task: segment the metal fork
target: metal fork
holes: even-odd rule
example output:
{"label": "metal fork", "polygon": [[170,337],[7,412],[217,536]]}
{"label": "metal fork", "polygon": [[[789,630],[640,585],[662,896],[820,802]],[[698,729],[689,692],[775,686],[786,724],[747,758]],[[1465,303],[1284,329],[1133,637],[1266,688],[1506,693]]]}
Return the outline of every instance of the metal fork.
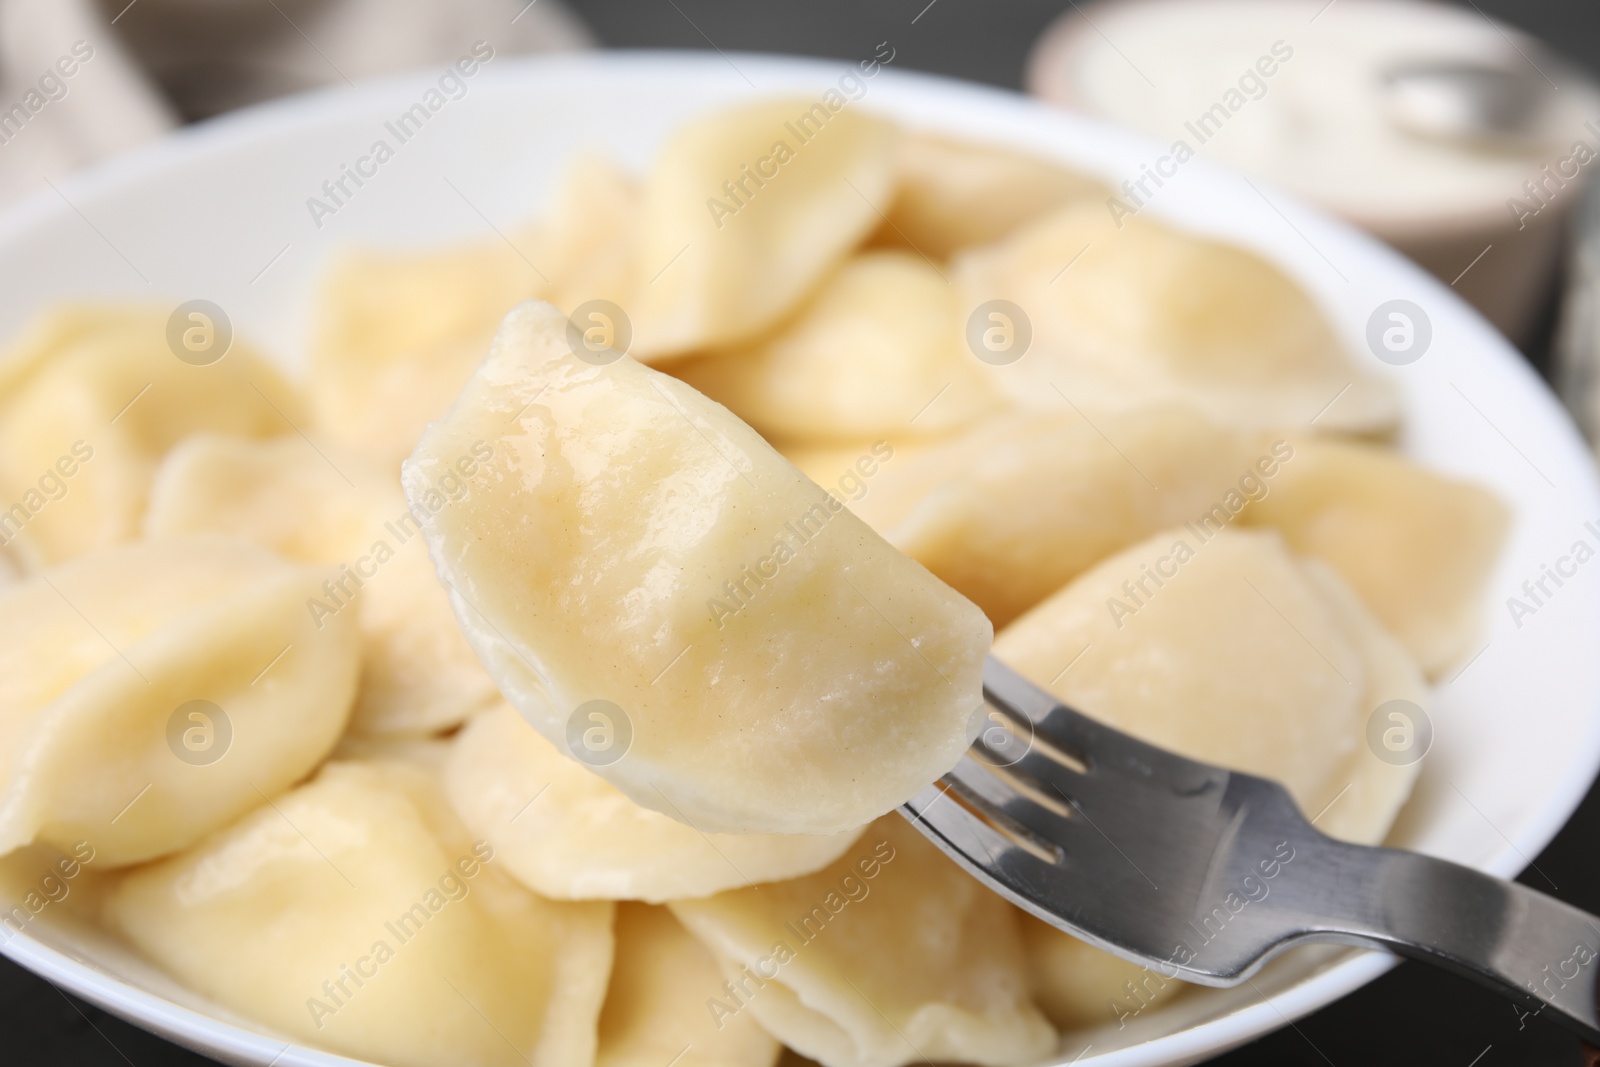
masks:
{"label": "metal fork", "polygon": [[1600,919],[1530,889],[1445,861],[1399,850],[1352,845],[1326,837],[1309,823],[1280,784],[1180,757],[1096,722],[1068,707],[991,656],[984,669],[984,693],[992,721],[956,768],[901,808],[914,825],[979,880],[1039,918],[1125,959],[1144,964],[1162,975],[1213,986],[1239,985],[1277,953],[1301,943],[1328,942],[1382,949],[1452,970],[1546,1014],[1592,1043],[1600,1043]]}

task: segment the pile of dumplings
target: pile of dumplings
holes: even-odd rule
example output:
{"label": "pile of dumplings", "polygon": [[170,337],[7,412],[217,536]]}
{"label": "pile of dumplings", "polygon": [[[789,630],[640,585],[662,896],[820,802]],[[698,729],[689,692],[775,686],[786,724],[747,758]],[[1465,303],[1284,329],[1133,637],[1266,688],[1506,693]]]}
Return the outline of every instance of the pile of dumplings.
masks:
{"label": "pile of dumplings", "polygon": [[1390,447],[1403,413],[1393,385],[1348,351],[1311,297],[1262,257],[1137,217],[1113,224],[1097,182],[1027,154],[900,128],[851,105],[777,99],[709,115],[676,130],[642,177],[592,155],[573,162],[552,210],[503,240],[419,250],[346,250],[321,280],[306,381],[291,381],[242,337],[209,364],[175,357],[166,307],[83,303],[44,310],[0,358],[0,938],[52,922],[93,924],[201,997],[287,1040],[394,1067],[721,1067],[1041,1064],[1183,991],[1038,922],[978,885],[893,811],[957,760],[979,727],[981,663],[989,651],[1084,712],[1179,753],[1280,780],[1326,833],[1377,843],[1405,802],[1419,765],[1382,757],[1366,743],[1369,718],[1390,700],[1428,706],[1428,684],[1473,650],[1483,590],[1508,528],[1507,508],[1487,491],[1416,467]]}

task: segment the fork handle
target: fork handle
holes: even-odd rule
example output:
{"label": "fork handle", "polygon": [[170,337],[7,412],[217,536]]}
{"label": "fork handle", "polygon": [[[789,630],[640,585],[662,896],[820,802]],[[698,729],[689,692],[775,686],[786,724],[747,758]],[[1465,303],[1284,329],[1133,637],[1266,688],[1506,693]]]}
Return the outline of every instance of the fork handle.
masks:
{"label": "fork handle", "polygon": [[1400,955],[1441,966],[1513,997],[1591,1042],[1600,1045],[1600,918],[1519,884],[1505,881],[1450,862],[1409,852],[1338,844],[1327,857],[1337,888],[1327,885],[1329,914],[1349,913],[1320,930],[1319,940],[1349,941],[1385,948]]}

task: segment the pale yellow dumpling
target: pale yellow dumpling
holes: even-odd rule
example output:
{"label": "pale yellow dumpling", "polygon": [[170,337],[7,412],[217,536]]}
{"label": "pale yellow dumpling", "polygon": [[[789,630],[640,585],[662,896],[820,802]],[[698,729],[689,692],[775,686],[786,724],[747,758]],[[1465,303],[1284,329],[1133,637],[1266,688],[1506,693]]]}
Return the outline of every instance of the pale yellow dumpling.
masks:
{"label": "pale yellow dumpling", "polygon": [[303,606],[327,575],[320,569],[297,566],[248,545],[212,537],[113,546],[61,566],[0,592],[0,854],[38,840],[66,851],[87,841],[102,869],[141,861],[183,848],[280,792],[312,769],[333,746],[348,719],[360,663],[354,617],[333,618],[319,629]]}
{"label": "pale yellow dumpling", "polygon": [[449,413],[431,428],[403,471],[414,504],[473,442],[486,441],[494,454],[471,494],[423,519],[429,545],[469,639],[507,699],[557,747],[579,757],[635,801],[708,832],[829,834],[853,829],[904,801],[957,762],[966,746],[968,713],[977,705],[991,627],[976,608],[887,544],[834,498],[806,479],[737,418],[682,383],[625,358],[594,366],[568,350],[563,316],[549,305],[527,304],[511,313],[486,360]]}
{"label": "pale yellow dumpling", "polygon": [[633,324],[633,356],[650,361],[752,338],[793,310],[836,263],[878,225],[893,190],[896,128],[856,109],[836,93],[838,104],[797,98],[762,102],[719,111],[676,128],[643,183],[634,264],[634,298],[625,309]]}
{"label": "pale yellow dumpling", "polygon": [[417,251],[352,249],[336,257],[318,291],[310,365],[309,391],[317,436],[392,467],[409,452],[429,421],[439,415],[473,370],[506,310],[517,302],[545,293],[550,285],[531,264],[535,240],[524,231],[507,241],[491,236],[475,243]]}
{"label": "pale yellow dumpling", "polygon": [[188,433],[210,430],[254,437],[289,433],[302,417],[294,392],[277,371],[235,336],[225,355],[203,366],[179,358],[168,344],[168,309],[151,307],[68,305],[40,314],[0,359],[0,502],[0,540],[32,570],[137,536],[151,478],[165,451]]}
{"label": "pale yellow dumpling", "polygon": [[901,137],[896,167],[896,193],[885,224],[874,237],[878,242],[907,245],[934,259],[946,258],[959,250],[998,241],[1026,223],[1077,199],[1104,197],[1106,189],[1100,182],[1041,158],[999,146],[952,139],[924,131],[912,131]]}
{"label": "pale yellow dumpling", "polygon": [[[1324,563],[1295,557],[1275,531],[1179,527],[1159,533],[1104,561],[1003,630],[995,644],[996,656],[1083,713],[1180,754],[1276,780],[1284,785],[1318,829],[1337,837],[1369,844],[1381,841],[1408,795],[1419,765],[1381,758],[1369,744],[1369,719],[1391,700],[1426,705],[1426,687],[1414,660]],[[1099,951],[1059,943],[1070,936],[1038,923],[1026,927],[1042,1002],[1063,1026],[1088,1020],[1112,1021],[1107,1004],[1127,998],[1128,967],[1110,962],[1082,964],[1081,956]],[[1068,972],[1053,969],[1062,960],[1077,961]],[[1146,991],[1152,998],[1171,994],[1163,986]]]}
{"label": "pale yellow dumpling", "polygon": [[493,848],[454,827],[432,779],[421,768],[386,763],[329,763],[313,781],[259,809],[189,852],[133,872],[113,892],[105,907],[109,924],[172,975],[217,1003],[315,1046],[398,1067],[572,1066],[591,1062],[612,955],[611,904],[547,902],[500,873]]}
{"label": "pale yellow dumpling", "polygon": [[540,266],[551,282],[548,301],[569,314],[588,301],[605,300],[620,304],[631,303],[633,282],[632,261],[638,219],[640,192],[637,181],[605,156],[588,154],[578,157],[569,167],[554,205],[539,230],[538,251]]}
{"label": "pale yellow dumpling", "polygon": [[1413,659],[1326,565],[1294,555],[1273,530],[1176,527],[1151,536],[1099,564],[1002,631],[995,643],[995,655],[1078,710],[1183,755],[1280,781],[1310,817],[1340,797],[1316,825],[1334,836],[1369,842],[1380,840],[1406,796],[1418,767],[1383,763],[1366,745],[1367,720],[1379,705],[1396,698],[1425,704],[1425,683]]}
{"label": "pale yellow dumpling", "polygon": [[1272,449],[1264,436],[1226,428],[1190,409],[1172,405],[1125,412],[1034,412],[1003,415],[897,463],[888,464],[852,507],[891,542],[980,606],[998,628],[1051,594],[1094,562],[1158,529],[1202,515],[1244,479],[1257,483],[1253,463]]}
{"label": "pale yellow dumpling", "polygon": [[616,955],[605,1005],[599,1024],[599,1046],[594,1067],[772,1067],[783,1048],[750,1014],[719,1021],[707,1007],[724,994],[724,978],[715,958],[665,908],[641,904],[619,905],[615,925]]}
{"label": "pale yellow dumpling", "polygon": [[835,864],[808,877],[671,905],[675,915],[721,959],[729,986],[712,1006],[718,1018],[729,1022],[751,1014],[784,1043],[828,1067],[885,1067],[930,1061],[1023,1067],[1041,1062],[1056,1046],[1056,1033],[1031,1002],[1025,959],[1012,907],[960,869],[897,814],[873,823],[858,843]]}
{"label": "pale yellow dumpling", "polygon": [[986,359],[993,381],[1017,404],[1036,407],[1136,407],[1167,400],[1192,404],[1231,425],[1281,429],[1307,427],[1324,432],[1380,433],[1394,428],[1400,413],[1393,385],[1361,368],[1344,348],[1325,315],[1297,283],[1268,261],[1245,249],[1175,231],[1155,222],[1134,218],[1113,226],[1101,202],[1082,202],[1026,226],[1002,242],[963,254],[953,266],[966,312],[994,324],[996,350]]}
{"label": "pale yellow dumpling", "polygon": [[597,774],[557,750],[507,704],[477,714],[453,742],[444,780],[453,806],[469,829],[494,844],[506,870],[537,892],[556,899],[628,899],[655,902],[710,895],[725,889],[805,875],[835,861],[859,836],[859,830],[829,836],[704,834],[661,812],[639,806]]}
{"label": "pale yellow dumpling", "polygon": [[1277,528],[1297,551],[1323,560],[1339,571],[1388,629],[1403,641],[1425,670],[1434,676],[1473,652],[1479,633],[1483,591],[1508,531],[1509,514],[1505,505],[1487,490],[1429,472],[1390,450],[1353,442],[1312,440],[1296,445],[1296,455],[1266,497],[1250,506],[1243,521]]}
{"label": "pale yellow dumpling", "polygon": [[[438,584],[417,522],[394,476],[366,460],[331,447],[316,448],[298,436],[261,441],[197,434],[173,450],[156,476],[145,526],[149,536],[218,532],[265,547],[293,559],[337,568],[305,608],[318,625],[337,614],[355,614],[362,634],[362,680],[351,726],[362,732],[421,732],[449,728],[499,696],[459,629],[443,588]],[[489,446],[464,454],[436,492],[441,507],[469,492]]]}
{"label": "pale yellow dumpling", "polygon": [[884,437],[892,441],[939,435],[968,424],[1000,406],[1002,401],[962,342],[956,293],[938,269],[914,254],[879,249],[846,260],[790,322],[755,344],[717,353],[673,370],[679,377],[724,404],[766,436],[795,439],[849,441]]}

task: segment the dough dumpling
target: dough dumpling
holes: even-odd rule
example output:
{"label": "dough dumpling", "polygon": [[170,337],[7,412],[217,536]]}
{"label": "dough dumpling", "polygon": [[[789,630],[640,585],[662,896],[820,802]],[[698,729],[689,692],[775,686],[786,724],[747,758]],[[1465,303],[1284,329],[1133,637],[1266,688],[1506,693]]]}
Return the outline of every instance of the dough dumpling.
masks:
{"label": "dough dumpling", "polygon": [[707,1005],[723,995],[724,978],[714,957],[665,908],[633,903],[618,906],[615,930],[616,952],[609,990],[599,1024],[599,1047],[594,1067],[761,1067],[774,1067],[783,1048],[749,1013],[717,1022]]}
{"label": "dough dumpling", "polygon": [[138,306],[66,306],[40,314],[0,360],[0,496],[10,509],[0,514],[0,539],[32,570],[137,536],[151,478],[165,451],[189,433],[208,430],[258,437],[289,433],[301,419],[298,400],[278,372],[236,336],[225,356],[203,367],[180,360],[167,345],[168,310]]}
{"label": "dough dumpling", "polygon": [[358,638],[353,617],[333,618],[318,629],[303,605],[327,576],[323,570],[293,565],[251,546],[214,537],[113,546],[73,561],[0,592],[0,855],[37,840],[65,851],[86,840],[103,868],[134,863],[184,848],[301,779],[332,749],[348,718],[359,667]]}
{"label": "dough dumpling", "polygon": [[990,626],[975,607],[896,551],[726,410],[677,381],[623,357],[602,366],[581,360],[567,348],[564,317],[548,305],[528,303],[509,314],[491,352],[446,417],[433,425],[403,469],[405,488],[414,505],[475,441],[487,442],[494,453],[470,495],[422,518],[429,547],[470,641],[508,701],[557,747],[579,756],[637,803],[673,816],[704,832],[830,834],[856,828],[903,802],[956,763],[967,746],[969,712],[978,705]]}
{"label": "dough dumpling", "polygon": [[896,129],[852,107],[796,98],[755,103],[720,111],[676,128],[643,185],[636,247],[634,300],[627,309],[635,333],[631,355],[648,361],[752,338],[794,309],[831,268],[878,225],[893,188]]}
{"label": "dough dumpling", "polygon": [[547,284],[522,257],[535,246],[527,233],[511,238],[531,249],[523,254],[496,236],[471,244],[421,250],[348,249],[335,259],[318,291],[310,359],[309,393],[317,436],[392,467],[409,452],[430,420],[437,417],[472,372],[507,309],[522,300],[545,293]]}
{"label": "dough dumpling", "polygon": [[[293,559],[338,568],[305,608],[319,624],[349,608],[358,619],[363,645],[362,679],[351,726],[361,732],[425,732],[452,727],[499,696],[458,627],[446,594],[435,577],[419,527],[396,479],[360,458],[330,448],[314,449],[298,436],[261,441],[198,434],[174,448],[157,474],[145,526],[149,536],[215,532],[246,540]],[[442,503],[469,493],[486,446],[462,456],[439,494]]]}
{"label": "dough dumpling", "polygon": [[591,1063],[612,954],[612,904],[546,902],[499,872],[493,849],[454,826],[430,776],[417,767],[386,763],[329,763],[316,778],[185,853],[131,873],[106,901],[108,923],[159,965],[193,989],[298,1041],[396,1067],[514,1067],[563,1067]]}
{"label": "dough dumpling", "polygon": [[854,507],[860,516],[895,545],[980,606],[999,628],[1097,561],[1156,530],[1198,516],[1252,470],[1252,462],[1270,447],[1263,436],[1227,429],[1185,407],[1165,406],[1120,413],[1065,410],[1004,415],[897,463],[887,464]]}
{"label": "dough dumpling", "polygon": [[880,249],[851,258],[829,277],[792,322],[758,343],[709,356],[673,370],[679,377],[724,404],[769,438],[848,441],[939,435],[963,426],[999,406],[1000,399],[962,343],[955,292],[935,268],[914,254]]}
{"label": "dough dumpling", "polygon": [[444,780],[453,806],[468,828],[494,845],[504,869],[537,892],[555,899],[632,899],[659,903],[678,898],[707,896],[726,889],[809,874],[836,860],[859,837],[859,830],[830,836],[704,834],[660,812],[639,806],[598,775],[558,751],[506,704],[475,715],[454,741]]}
{"label": "dough dumpling", "polygon": [[1245,511],[1244,521],[1278,528],[1296,551],[1323,560],[1336,569],[1390,631],[1404,643],[1427,672],[1435,676],[1472,652],[1480,627],[1485,587],[1504,541],[1510,520],[1506,506],[1488,490],[1429,472],[1389,450],[1353,442],[1311,440],[1295,446],[1295,461],[1286,464],[1268,495]]}
{"label": "dough dumpling", "polygon": [[[1368,718],[1391,699],[1426,706],[1426,687],[1414,660],[1324,563],[1296,558],[1274,530],[1224,528],[1202,540],[1188,526],[1163,531],[1099,564],[1001,631],[994,655],[1081,712],[1183,755],[1282,782],[1316,828],[1338,838],[1371,844],[1381,841],[1408,795],[1420,764],[1397,765],[1381,760],[1367,747]],[[1113,1022],[1108,1003],[1127,999],[1128,968],[1105,961],[1056,972],[1052,963],[1100,951],[1059,946],[1068,935],[1041,924],[1026,926],[1042,1002],[1064,1026],[1089,1018]],[[1096,995],[1089,992],[1096,976],[1106,984]]]}
{"label": "dough dumpling", "polygon": [[[1157,402],[1189,402],[1229,425],[1274,429],[1311,427],[1322,432],[1381,433],[1394,427],[1400,415],[1398,397],[1389,382],[1365,373],[1346,352],[1327,318],[1300,286],[1275,266],[1250,251],[1134,218],[1114,227],[1102,201],[1077,203],[1027,226],[1000,243],[963,254],[953,268],[969,315],[990,300],[1007,300],[1022,310],[1032,337],[1021,357],[989,367],[992,378],[1018,405],[1038,407],[1133,408]],[[1022,337],[1023,325],[1010,323],[1013,339]]]}
{"label": "dough dumpling", "polygon": [[439,416],[473,371],[508,309],[532,297],[548,299],[570,313],[578,302],[599,298],[625,302],[631,290],[631,253],[638,194],[633,180],[604,157],[579,156],[566,173],[546,222],[480,241],[418,250],[356,249],[337,257],[319,291],[310,379],[312,408],[320,435],[351,451],[368,455],[389,470],[407,455],[430,421]]}
{"label": "dough dumpling", "polygon": [[929,1061],[1031,1067],[1056,1049],[1056,1033],[1031,1002],[1025,960],[1013,908],[955,865],[897,814],[873,822],[859,842],[835,864],[806,878],[724,893],[706,900],[674,902],[672,912],[721,959],[729,987],[712,1006],[717,1018],[730,1021],[750,1013],[788,1046],[828,1067],[885,1067]]}
{"label": "dough dumpling", "polygon": [[1032,155],[989,144],[979,144],[919,131],[905,133],[900,140],[896,171],[897,188],[886,224],[875,237],[886,244],[906,244],[934,259],[943,259],[962,249],[990,243],[1006,236],[1022,225],[1073,200],[1104,197],[1106,190],[1098,181]]}

